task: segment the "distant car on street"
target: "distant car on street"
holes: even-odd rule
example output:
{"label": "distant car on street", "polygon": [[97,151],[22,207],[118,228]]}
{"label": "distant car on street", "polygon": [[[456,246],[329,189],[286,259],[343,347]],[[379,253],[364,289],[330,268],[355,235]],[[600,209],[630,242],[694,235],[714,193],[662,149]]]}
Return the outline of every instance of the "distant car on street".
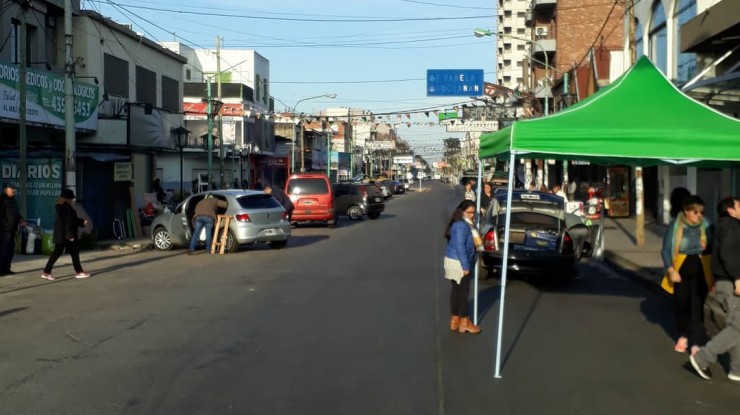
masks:
{"label": "distant car on street", "polygon": [[[291,228],[287,213],[277,200],[262,191],[246,190],[215,190],[190,196],[176,207],[174,211],[161,214],[155,217],[151,224],[152,234],[152,243],[157,250],[169,250],[178,245],[185,246],[190,243],[193,231],[193,216],[196,204],[209,194],[228,203],[228,207],[217,213],[231,216],[225,250],[230,253],[236,251],[240,245],[262,242],[269,244],[271,248],[284,248],[291,234]],[[203,233],[200,240],[206,240]]]}
{"label": "distant car on street", "polygon": [[346,214],[351,220],[360,220],[365,214],[371,219],[377,219],[384,210],[385,206],[383,202],[384,198],[381,192],[376,186],[369,184],[351,184],[342,183],[338,184],[333,184],[337,211],[341,214]]}

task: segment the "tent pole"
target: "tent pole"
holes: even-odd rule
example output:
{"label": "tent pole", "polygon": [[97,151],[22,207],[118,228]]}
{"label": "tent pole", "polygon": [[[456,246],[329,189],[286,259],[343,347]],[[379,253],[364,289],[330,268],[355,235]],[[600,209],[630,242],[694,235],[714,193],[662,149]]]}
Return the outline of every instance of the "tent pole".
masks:
{"label": "tent pole", "polygon": [[501,354],[503,326],[504,306],[508,269],[508,260],[510,233],[511,210],[514,182],[514,169],[516,158],[514,151],[511,151],[510,158],[509,180],[507,190],[507,198],[505,222],[504,246],[503,250],[502,267],[500,283],[499,314],[499,319],[497,329],[496,357],[494,378],[501,378],[500,370],[501,368]]}
{"label": "tent pole", "polygon": [[[480,212],[481,206],[482,181],[483,169],[483,162],[480,158],[478,161],[478,170],[476,196],[476,227],[480,232],[481,226],[481,222],[482,216]],[[478,252],[476,252],[475,265],[473,274],[474,280],[474,325],[478,325],[478,302],[479,298],[478,293],[479,275],[480,261]]]}

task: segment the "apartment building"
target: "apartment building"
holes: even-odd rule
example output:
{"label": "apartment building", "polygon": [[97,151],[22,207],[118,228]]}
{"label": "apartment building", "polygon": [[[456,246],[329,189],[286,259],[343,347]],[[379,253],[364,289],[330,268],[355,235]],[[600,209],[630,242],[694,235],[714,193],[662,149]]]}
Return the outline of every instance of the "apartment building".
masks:
{"label": "apartment building", "polygon": [[530,6],[531,0],[499,0],[498,6],[497,39],[497,70],[496,74],[497,84],[513,90],[527,87],[523,83],[526,78],[526,74],[524,70],[528,58],[532,35],[532,29],[526,24],[528,15],[531,11]]}

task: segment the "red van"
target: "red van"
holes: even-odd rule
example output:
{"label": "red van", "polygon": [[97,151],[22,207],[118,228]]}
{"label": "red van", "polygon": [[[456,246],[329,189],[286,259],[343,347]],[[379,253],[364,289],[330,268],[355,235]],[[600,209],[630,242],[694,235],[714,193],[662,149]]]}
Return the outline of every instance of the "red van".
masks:
{"label": "red van", "polygon": [[326,221],[328,226],[332,228],[336,226],[338,218],[335,203],[333,191],[330,181],[325,174],[317,173],[296,173],[289,177],[285,187],[285,191],[289,196],[295,207],[290,221],[299,222]]}

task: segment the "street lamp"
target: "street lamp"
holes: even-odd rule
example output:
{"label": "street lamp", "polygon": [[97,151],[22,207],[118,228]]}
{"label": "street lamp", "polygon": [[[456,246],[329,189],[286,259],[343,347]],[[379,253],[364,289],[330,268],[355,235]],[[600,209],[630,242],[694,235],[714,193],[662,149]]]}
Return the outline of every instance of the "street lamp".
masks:
{"label": "street lamp", "polygon": [[179,149],[180,157],[180,200],[184,200],[183,173],[183,148],[188,145],[189,134],[192,132],[180,125],[179,127],[171,129],[171,133],[176,139],[176,143]]}
{"label": "street lamp", "polygon": [[[337,94],[335,93],[327,93],[327,94],[304,98],[296,102],[293,108],[293,114],[296,115],[297,108],[300,103],[306,101],[314,99],[323,98],[328,98],[332,99],[336,98]],[[301,171],[304,172],[304,152],[303,125],[299,123],[300,127],[301,149]],[[291,172],[291,173],[295,173],[295,143],[298,138],[298,134],[297,130],[292,144]],[[300,117],[297,123],[301,122]]]}
{"label": "street lamp", "polygon": [[538,47],[541,49],[544,55],[545,79],[545,116],[549,116],[549,98],[547,93],[549,86],[549,67],[547,51],[537,42],[532,40],[515,36],[497,33],[487,30],[478,28],[473,31],[474,36],[478,38],[489,36],[495,36],[507,38],[522,41]]}

